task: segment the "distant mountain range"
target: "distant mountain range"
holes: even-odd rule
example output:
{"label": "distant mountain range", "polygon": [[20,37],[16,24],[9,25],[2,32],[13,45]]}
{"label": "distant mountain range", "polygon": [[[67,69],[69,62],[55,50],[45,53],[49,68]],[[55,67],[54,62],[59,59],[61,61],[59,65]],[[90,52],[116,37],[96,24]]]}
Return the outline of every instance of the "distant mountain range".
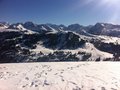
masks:
{"label": "distant mountain range", "polygon": [[47,24],[37,24],[30,22],[21,23],[11,24],[4,22],[0,22],[0,62],[2,63],[6,62],[10,63],[17,62],[33,62],[54,61],[115,61],[119,61],[120,59],[120,25],[116,25],[105,23],[98,23],[94,25],[84,26],[78,24],[74,24],[67,26],[63,25]]}
{"label": "distant mountain range", "polygon": [[17,29],[24,30],[26,29],[38,32],[50,30],[51,32],[51,30],[55,30],[59,31],[61,30],[68,31],[72,31],[76,32],[80,34],[84,34],[82,33],[87,32],[91,34],[100,35],[105,35],[109,36],[120,37],[120,25],[115,25],[107,23],[97,23],[94,25],[84,26],[77,24],[68,25],[68,26],[63,25],[47,24],[35,24],[31,22],[19,23],[14,24],[10,24],[3,22],[4,23],[0,23],[0,26],[3,26],[1,25],[8,27],[10,29]]}

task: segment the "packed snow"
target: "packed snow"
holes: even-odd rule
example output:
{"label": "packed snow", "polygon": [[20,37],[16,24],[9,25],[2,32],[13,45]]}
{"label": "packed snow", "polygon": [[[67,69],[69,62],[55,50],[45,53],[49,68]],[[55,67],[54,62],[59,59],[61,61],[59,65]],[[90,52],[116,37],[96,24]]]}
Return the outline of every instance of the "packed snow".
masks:
{"label": "packed snow", "polygon": [[11,64],[1,64],[0,67],[0,90],[120,90],[120,64],[118,61],[117,63],[111,62],[98,62],[100,63],[94,62],[64,62],[56,63],[51,62],[47,63],[29,63]]}

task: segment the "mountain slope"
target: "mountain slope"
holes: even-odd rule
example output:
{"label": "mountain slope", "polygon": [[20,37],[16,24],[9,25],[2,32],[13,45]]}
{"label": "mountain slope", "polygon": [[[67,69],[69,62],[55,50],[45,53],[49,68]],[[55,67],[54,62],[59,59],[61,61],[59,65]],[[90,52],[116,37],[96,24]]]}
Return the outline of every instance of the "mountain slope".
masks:
{"label": "mountain slope", "polygon": [[[116,25],[107,23],[97,23],[94,25],[85,26],[77,24],[72,24],[67,26],[63,25],[47,24],[35,24],[32,22],[26,22],[24,23],[20,23],[12,24],[7,28],[12,29],[21,29],[19,30],[23,29],[22,30],[26,29],[38,32],[53,31],[62,31],[60,30],[66,31],[70,31],[75,32],[81,34],[83,34],[84,36],[85,32],[96,35],[104,35],[109,36],[120,37],[120,25]],[[4,22],[3,24],[5,24]]]}
{"label": "mountain slope", "polygon": [[120,25],[116,25],[105,23],[98,23],[92,27],[89,31],[89,33],[95,34],[98,35],[105,35],[117,37],[120,37]]}
{"label": "mountain slope", "polygon": [[[38,25],[31,22],[27,22],[25,23],[20,23],[8,25],[8,28],[1,28],[0,31],[0,61],[1,63],[6,62],[29,62],[58,61],[96,61],[117,60],[118,62],[120,55],[120,38],[107,36],[101,36],[88,33],[89,32],[82,26],[77,25],[79,24],[74,24],[70,26],[68,26],[70,30],[66,30],[67,27],[63,26],[63,25],[45,24]],[[83,30],[80,29],[77,30],[78,27],[84,28]],[[80,30],[81,30],[82,34],[76,32]],[[101,30],[101,25],[98,29],[98,31]],[[75,29],[76,29],[76,31],[72,31]],[[111,25],[108,27],[111,28]],[[90,26],[91,28],[93,27],[91,26]],[[102,27],[104,26],[103,24]]]}
{"label": "mountain slope", "polygon": [[[1,39],[0,48],[0,62],[25,62],[48,61],[83,61],[89,60],[96,61],[96,59],[105,60],[103,59],[112,58],[113,56],[113,55],[109,53],[108,54],[104,52],[97,50],[92,43],[90,43],[91,38],[89,41],[86,37],[85,39],[86,36],[82,36],[78,34],[71,32],[63,31],[53,32],[37,33],[33,33],[29,34],[25,32],[17,31],[10,31],[8,32],[4,31],[6,32],[1,32],[0,41]],[[47,53],[44,52],[47,50]],[[89,48],[86,48],[87,47]],[[74,52],[76,53],[73,53]]]}

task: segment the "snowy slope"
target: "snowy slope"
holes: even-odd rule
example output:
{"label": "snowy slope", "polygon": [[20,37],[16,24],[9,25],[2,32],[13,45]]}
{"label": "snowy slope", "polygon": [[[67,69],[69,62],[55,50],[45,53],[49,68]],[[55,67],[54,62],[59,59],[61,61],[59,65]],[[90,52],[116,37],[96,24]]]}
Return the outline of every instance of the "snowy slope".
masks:
{"label": "snowy slope", "polygon": [[[90,61],[98,61],[115,60],[115,58],[117,58],[116,60],[119,61],[120,53],[120,38],[116,37],[107,36],[101,35],[96,35],[88,33],[83,26],[81,26],[78,24],[74,24],[70,26],[68,26],[69,28],[67,32],[66,29],[67,27],[61,25],[47,24],[35,24],[31,22],[27,22],[25,23],[19,23],[8,25],[10,27],[6,28],[1,28],[0,31],[0,62],[30,62],[28,61],[34,62],[38,61],[41,62],[45,60],[46,61],[62,61],[60,60],[67,61],[83,61],[81,60]],[[102,24],[97,24],[98,32],[100,28],[100,27],[104,27],[106,25]],[[105,27],[113,28],[115,27],[120,28],[120,26],[115,26],[107,24],[107,26]],[[6,26],[6,24],[1,24],[1,26]],[[81,34],[77,32],[80,30],[81,32]],[[62,27],[63,27],[63,29],[59,29]],[[73,30],[76,29],[78,31],[76,31]],[[91,25],[90,27],[88,27],[90,30]],[[115,55],[114,57],[112,56]]]}
{"label": "snowy slope", "polygon": [[[105,61],[106,59],[110,60],[110,57],[112,60],[114,52],[116,53],[116,49],[112,50],[111,51],[112,47],[115,47],[118,49],[120,45],[117,46],[115,45],[114,44],[119,43],[119,38],[113,37],[103,36],[99,36],[93,35],[95,36],[88,35],[90,36],[81,35],[77,33],[68,31],[54,31],[54,30],[50,32],[38,33],[31,30],[26,30],[25,33],[23,29],[23,31],[15,29],[1,29],[0,33],[1,39],[0,37],[1,42],[0,47],[0,61],[3,62],[34,62],[38,61],[40,62],[45,60],[46,61],[62,61],[60,60],[67,61],[84,61],[82,60],[89,61],[95,61],[98,59],[99,59],[98,61]],[[113,46],[110,47],[106,46],[110,44],[108,43],[112,43],[113,44]],[[102,47],[105,46],[102,50],[101,46]],[[97,48],[98,44],[100,46]],[[13,59],[10,58],[12,57]]]}
{"label": "snowy slope", "polygon": [[96,35],[105,35],[109,36],[120,37],[120,25],[116,25],[107,23],[97,23],[92,27],[90,28],[88,32]]}
{"label": "snowy slope", "polygon": [[60,63],[33,63],[9,64],[1,64],[0,67],[0,90],[120,90],[120,64],[119,62],[115,63],[109,62],[98,62],[100,63],[88,62],[64,62]]}
{"label": "snowy slope", "polygon": [[3,29],[8,28],[9,24],[8,26],[8,23],[4,22],[0,22],[0,29]]}
{"label": "snowy slope", "polygon": [[109,43],[119,44],[120,46],[120,38],[115,37],[105,36],[101,35],[103,36],[99,36],[96,38],[99,38],[102,42]]}
{"label": "snowy slope", "polygon": [[41,45],[36,45],[38,46],[34,49],[31,49],[32,52],[36,52],[36,54],[39,54],[41,52],[46,55],[50,55],[48,54],[53,53],[57,51],[58,52],[63,51],[65,53],[71,52],[73,54],[77,54],[77,59],[78,57],[80,62],[81,61],[84,59],[81,57],[85,56],[81,54],[78,54],[79,52],[89,54],[91,54],[91,58],[90,56],[88,60],[87,58],[87,61],[94,61],[100,57],[101,60],[103,60],[107,58],[113,58],[113,54],[112,54],[105,52],[99,50],[95,48],[93,44],[89,43],[87,43],[81,47],[77,49],[72,50],[68,49],[56,50],[58,49],[55,50],[47,48],[45,48],[45,47]]}

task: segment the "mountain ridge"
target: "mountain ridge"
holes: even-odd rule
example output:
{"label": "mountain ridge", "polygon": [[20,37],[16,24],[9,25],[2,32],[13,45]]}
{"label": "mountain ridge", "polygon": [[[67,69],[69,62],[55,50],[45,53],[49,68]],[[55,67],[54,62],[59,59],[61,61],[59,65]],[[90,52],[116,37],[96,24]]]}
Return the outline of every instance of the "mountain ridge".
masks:
{"label": "mountain ridge", "polygon": [[[120,25],[109,23],[96,23],[95,25],[91,25],[85,26],[75,23],[77,24],[73,24],[66,26],[62,24],[59,25],[47,23],[48,24],[36,24],[32,22],[19,23],[13,24],[7,24],[7,27],[6,24],[4,21],[4,23],[0,23],[0,26],[4,25],[5,26],[6,26],[6,28],[13,29],[25,29],[32,30],[38,32],[42,30],[42,31],[45,30],[50,30],[48,31],[53,30],[61,31],[59,30],[69,31],[78,32],[76,33],[82,34],[86,31],[88,33],[98,35],[103,35],[116,37],[120,37]],[[20,25],[21,25],[21,27],[17,27]]]}
{"label": "mountain ridge", "polygon": [[[120,39],[119,37],[115,37],[102,35],[96,35],[92,33],[89,33],[89,32],[85,27],[78,24],[73,24],[68,26],[69,28],[68,30],[67,27],[63,25],[47,24],[42,24],[38,25],[31,22],[26,22],[28,23],[23,23],[9,24],[6,28],[5,25],[7,24],[2,24],[2,28],[0,28],[0,61],[1,63],[6,62],[31,62],[56,61],[114,61],[119,60],[120,54]],[[111,28],[111,26],[112,26],[119,28],[119,24],[118,26],[104,23],[98,23],[94,26],[88,26],[87,29],[89,28],[90,29],[97,26],[98,30],[101,27],[107,27]],[[77,31],[72,31],[75,29]]]}

